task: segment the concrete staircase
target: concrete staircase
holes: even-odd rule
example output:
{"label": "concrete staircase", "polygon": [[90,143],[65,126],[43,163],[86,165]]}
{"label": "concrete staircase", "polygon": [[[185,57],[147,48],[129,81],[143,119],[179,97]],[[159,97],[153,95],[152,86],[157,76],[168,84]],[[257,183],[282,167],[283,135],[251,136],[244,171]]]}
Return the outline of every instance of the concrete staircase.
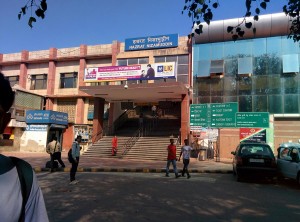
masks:
{"label": "concrete staircase", "polygon": [[[170,143],[170,137],[140,137],[140,138],[136,143],[130,150],[123,158],[126,159],[130,159],[149,160],[161,160],[163,161],[167,159],[167,147]],[[179,157],[181,145],[177,145],[177,156]],[[177,141],[177,139],[176,138],[175,141],[175,145]]]}
{"label": "concrete staircase", "polygon": [[[111,143],[113,136],[104,136],[103,138],[88,148],[88,150],[83,153],[84,156],[91,157],[96,157],[111,158],[115,158],[119,156],[112,156],[112,151],[111,153],[112,148]],[[130,137],[121,136],[119,137],[118,135],[118,151],[120,155],[121,149],[125,143]]]}

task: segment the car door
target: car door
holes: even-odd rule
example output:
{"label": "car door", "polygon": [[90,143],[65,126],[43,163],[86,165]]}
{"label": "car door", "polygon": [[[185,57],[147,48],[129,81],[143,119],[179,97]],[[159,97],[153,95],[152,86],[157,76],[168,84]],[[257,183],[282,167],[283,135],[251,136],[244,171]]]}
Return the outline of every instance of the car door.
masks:
{"label": "car door", "polygon": [[299,170],[299,152],[297,148],[292,148],[290,153],[288,154],[290,155],[292,160],[291,160],[288,165],[287,163],[287,169],[286,167],[287,173],[287,177],[294,179],[297,179],[297,175]]}
{"label": "car door", "polygon": [[292,160],[290,156],[291,150],[291,148],[284,147],[280,147],[278,150],[279,155],[278,153],[277,166],[278,168],[280,173],[285,177],[286,177],[290,178],[291,176],[290,167],[291,169],[291,160]]}

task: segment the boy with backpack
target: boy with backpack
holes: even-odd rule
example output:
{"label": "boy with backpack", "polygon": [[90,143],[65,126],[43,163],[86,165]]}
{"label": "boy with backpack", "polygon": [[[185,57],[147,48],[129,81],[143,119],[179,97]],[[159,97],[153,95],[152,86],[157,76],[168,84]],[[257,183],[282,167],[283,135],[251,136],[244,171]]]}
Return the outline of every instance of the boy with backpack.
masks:
{"label": "boy with backpack", "polygon": [[[8,221],[17,222],[15,221],[45,222],[49,221],[46,210],[42,192],[38,184],[36,176],[30,164],[22,160],[15,157],[8,157],[0,154],[0,188],[1,192],[0,197],[0,209],[1,221]],[[7,125],[10,120],[10,113],[7,113],[14,101],[14,93],[11,88],[9,81],[5,79],[3,74],[0,72],[0,134],[2,134]]]}

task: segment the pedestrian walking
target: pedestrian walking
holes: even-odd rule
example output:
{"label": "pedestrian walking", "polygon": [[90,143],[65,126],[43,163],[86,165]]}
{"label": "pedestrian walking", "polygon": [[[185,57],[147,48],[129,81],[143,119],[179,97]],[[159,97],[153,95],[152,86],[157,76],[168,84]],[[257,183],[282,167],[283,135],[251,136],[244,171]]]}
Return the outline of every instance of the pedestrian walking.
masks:
{"label": "pedestrian walking", "polygon": [[72,165],[70,172],[70,184],[77,184],[79,181],[75,179],[75,177],[77,170],[79,162],[80,152],[80,145],[82,137],[79,135],[78,135],[72,145],[72,149],[71,153],[72,157],[71,156],[70,161]]}
{"label": "pedestrian walking", "polygon": [[112,156],[116,156],[117,155],[118,141],[116,134],[112,139]]}
{"label": "pedestrian walking", "polygon": [[62,149],[61,145],[58,141],[57,137],[54,135],[53,134],[52,140],[53,141],[49,142],[46,148],[46,151],[49,155],[50,153],[51,163],[51,172],[54,172],[54,161],[57,160],[63,169],[64,167],[65,169],[65,165],[61,158],[61,153]]}
{"label": "pedestrian walking", "polygon": [[183,169],[181,175],[182,176],[184,177],[186,172],[188,180],[191,177],[189,173],[188,168],[190,161],[190,154],[193,149],[192,147],[188,145],[189,142],[187,138],[186,140],[185,138],[184,143],[185,144],[181,149],[180,155],[178,160],[179,162],[182,155],[183,157],[183,165],[184,163]]}
{"label": "pedestrian walking", "polygon": [[174,139],[170,139],[170,143],[167,148],[168,152],[167,162],[166,171],[166,177],[169,177],[169,169],[171,162],[173,166],[173,170],[175,174],[175,178],[181,177],[178,174],[176,164],[177,159],[176,156],[176,146],[174,144]]}
{"label": "pedestrian walking", "polygon": [[[1,189],[0,202],[0,209],[1,221],[15,221],[47,222],[49,221],[44,201],[43,195],[34,172],[31,165],[24,160],[13,157],[8,157],[0,154],[0,185]],[[9,81],[5,79],[3,74],[0,72],[0,135],[3,133],[12,116],[8,112],[14,101],[14,93],[10,85]],[[1,136],[0,140],[2,140]]]}

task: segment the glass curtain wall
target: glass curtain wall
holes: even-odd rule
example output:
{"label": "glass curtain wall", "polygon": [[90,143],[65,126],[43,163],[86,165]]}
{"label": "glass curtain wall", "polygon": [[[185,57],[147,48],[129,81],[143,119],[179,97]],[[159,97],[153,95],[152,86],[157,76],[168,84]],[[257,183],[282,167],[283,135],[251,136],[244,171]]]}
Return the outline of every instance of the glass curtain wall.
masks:
{"label": "glass curtain wall", "polygon": [[[299,113],[300,109],[300,100],[299,53],[299,45],[286,37],[277,37],[263,38],[230,42],[199,44],[193,46],[193,75],[194,103],[208,103],[239,102],[239,112],[270,112],[271,114],[278,113]],[[217,60],[224,60],[224,70],[223,75],[218,78],[211,78],[211,64]]]}

